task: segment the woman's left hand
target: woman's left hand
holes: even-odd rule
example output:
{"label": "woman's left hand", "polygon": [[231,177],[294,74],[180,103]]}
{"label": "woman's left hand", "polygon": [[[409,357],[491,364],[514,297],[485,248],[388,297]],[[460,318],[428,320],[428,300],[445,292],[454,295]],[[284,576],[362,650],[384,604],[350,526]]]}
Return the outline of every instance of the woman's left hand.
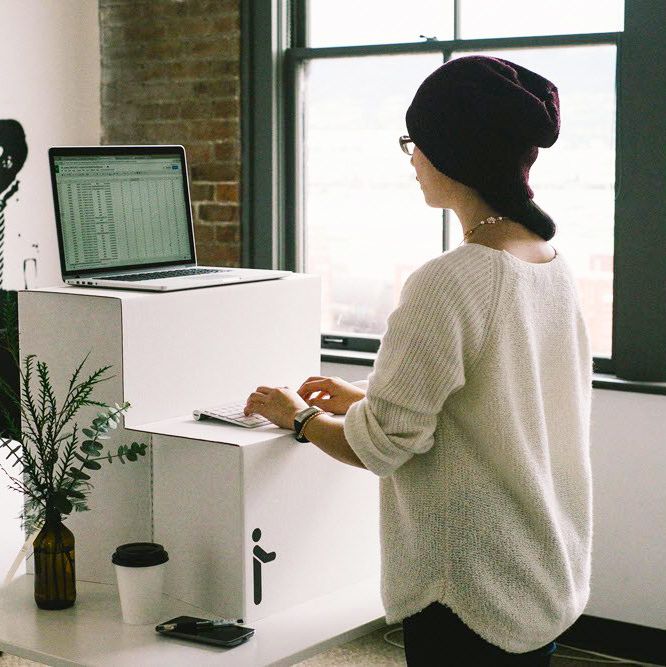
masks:
{"label": "woman's left hand", "polygon": [[248,398],[244,411],[245,415],[260,414],[281,428],[293,429],[294,419],[297,413],[305,408],[309,407],[305,400],[300,397],[297,392],[286,387],[279,387],[273,388],[265,386],[259,386]]}

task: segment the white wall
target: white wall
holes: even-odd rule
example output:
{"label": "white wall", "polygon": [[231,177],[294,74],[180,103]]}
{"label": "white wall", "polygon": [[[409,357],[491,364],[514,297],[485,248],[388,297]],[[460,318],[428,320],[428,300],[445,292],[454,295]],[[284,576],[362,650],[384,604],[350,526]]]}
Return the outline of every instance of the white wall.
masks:
{"label": "white wall", "polygon": [[[6,289],[24,289],[23,260],[28,257],[38,257],[38,277],[29,283],[29,288],[61,283],[47,152],[49,146],[61,144],[98,144],[100,140],[100,68],[97,0],[1,0],[0,5],[0,25],[3,29],[0,44],[0,119],[14,119],[21,123],[26,134],[28,153],[26,161],[18,176],[20,183],[18,193],[9,200],[5,213],[5,269],[2,287]],[[23,542],[16,517],[20,509],[21,500],[18,493],[6,489],[6,478],[0,472],[0,583]]]}
{"label": "white wall", "polygon": [[47,151],[53,145],[100,144],[100,61],[97,0],[1,0],[0,5],[0,25],[3,29],[0,44],[0,119],[14,119],[21,123],[26,134],[28,157],[18,177],[20,184],[18,193],[9,200],[5,213],[5,269],[2,287],[6,289],[24,289],[23,264],[25,258],[37,257],[38,274],[35,280],[29,275],[29,287],[42,287],[61,283]]}
{"label": "white wall", "polygon": [[[589,615],[666,630],[666,396],[598,389],[594,389],[592,395],[591,438],[594,520],[591,594],[585,613]],[[322,376],[339,376],[349,381],[366,379],[371,369],[363,366],[322,363]]]}

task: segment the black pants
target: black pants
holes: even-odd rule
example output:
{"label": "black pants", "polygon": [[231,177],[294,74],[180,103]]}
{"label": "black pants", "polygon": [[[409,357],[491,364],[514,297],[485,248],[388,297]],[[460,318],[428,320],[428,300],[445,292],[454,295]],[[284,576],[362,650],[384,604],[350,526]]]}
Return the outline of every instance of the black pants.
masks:
{"label": "black pants", "polygon": [[551,654],[557,649],[555,642],[530,652],[519,654],[507,652],[483,639],[464,624],[447,606],[435,602],[416,614],[405,618],[402,623],[407,666],[412,667],[437,667],[451,665],[457,667],[497,667],[501,666],[546,667],[550,665]]}

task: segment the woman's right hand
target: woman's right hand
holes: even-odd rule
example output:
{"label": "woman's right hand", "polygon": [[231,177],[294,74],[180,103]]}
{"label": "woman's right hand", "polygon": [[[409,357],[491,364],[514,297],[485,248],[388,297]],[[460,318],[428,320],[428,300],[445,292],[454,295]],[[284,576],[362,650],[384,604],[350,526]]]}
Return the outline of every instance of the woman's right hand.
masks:
{"label": "woman's right hand", "polygon": [[365,394],[364,390],[338,377],[311,376],[300,387],[297,392],[309,405],[319,407],[328,412],[339,415],[345,415],[352,404],[364,398]]}

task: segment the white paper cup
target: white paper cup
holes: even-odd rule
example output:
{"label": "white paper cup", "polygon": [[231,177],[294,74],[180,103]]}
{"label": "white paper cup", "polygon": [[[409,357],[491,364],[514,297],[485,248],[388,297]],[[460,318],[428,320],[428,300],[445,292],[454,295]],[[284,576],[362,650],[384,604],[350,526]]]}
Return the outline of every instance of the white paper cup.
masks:
{"label": "white paper cup", "polygon": [[116,575],[123,619],[125,623],[137,625],[159,622],[162,614],[162,595],[165,569],[167,565],[168,555],[161,545],[150,543],[133,543],[119,546],[112,558]]}

